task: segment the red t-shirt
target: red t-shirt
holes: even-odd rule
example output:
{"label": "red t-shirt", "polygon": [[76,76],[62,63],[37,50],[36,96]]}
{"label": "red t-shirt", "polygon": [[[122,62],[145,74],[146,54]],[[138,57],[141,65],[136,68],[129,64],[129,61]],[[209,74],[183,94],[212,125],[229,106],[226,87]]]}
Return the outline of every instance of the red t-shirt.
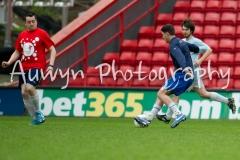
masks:
{"label": "red t-shirt", "polygon": [[36,28],[34,31],[30,31],[26,30],[22,32],[21,32],[16,41],[15,45],[15,49],[22,53],[21,63],[24,71],[29,70],[33,68],[43,69],[44,71],[46,64],[46,55],[45,49],[49,49],[50,47],[54,45],[53,41],[52,41],[47,33],[43,30],[39,28]]}

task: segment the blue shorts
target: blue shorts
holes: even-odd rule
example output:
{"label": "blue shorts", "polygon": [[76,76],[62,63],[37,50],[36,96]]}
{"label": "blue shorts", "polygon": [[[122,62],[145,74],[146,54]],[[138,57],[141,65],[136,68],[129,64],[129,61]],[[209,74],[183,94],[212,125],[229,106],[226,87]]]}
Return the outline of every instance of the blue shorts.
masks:
{"label": "blue shorts", "polygon": [[185,72],[176,72],[174,76],[167,80],[163,86],[163,88],[172,93],[176,95],[177,96],[178,96],[183,93],[190,87],[194,80],[195,79],[190,79],[186,74]]}
{"label": "blue shorts", "polygon": [[41,78],[41,70],[39,69],[33,68],[35,69],[27,70],[29,71],[24,71],[25,83],[24,81],[23,76],[21,75],[19,75],[19,87],[20,89],[22,84],[26,83],[30,84],[34,86],[38,86],[36,85],[40,82]]}

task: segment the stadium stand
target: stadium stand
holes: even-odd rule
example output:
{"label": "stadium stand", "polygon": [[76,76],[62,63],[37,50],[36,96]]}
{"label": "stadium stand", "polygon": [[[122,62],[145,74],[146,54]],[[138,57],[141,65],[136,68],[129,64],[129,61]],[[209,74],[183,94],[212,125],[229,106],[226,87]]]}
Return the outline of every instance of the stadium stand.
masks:
{"label": "stadium stand", "polygon": [[[192,19],[195,23],[196,28],[194,34],[194,36],[201,39],[213,49],[213,53],[202,63],[202,68],[206,70],[208,75],[211,71],[215,70],[218,72],[212,72],[212,80],[206,74],[203,80],[206,88],[220,89],[227,81],[227,79],[219,77],[221,69],[224,75],[230,68],[230,77],[228,89],[239,89],[240,68],[238,66],[240,62],[240,2],[236,0],[177,0],[173,8],[172,13],[158,13],[154,18],[154,25],[144,25],[140,26],[134,38],[126,38],[127,33],[123,39],[119,38],[119,48],[115,51],[107,51],[102,57],[100,56],[102,63],[112,64],[112,60],[114,60],[116,65],[112,67],[118,72],[114,73],[112,69],[111,70],[108,76],[103,78],[103,82],[100,84],[99,75],[99,70],[94,69],[97,66],[89,66],[85,70],[86,78],[77,77],[77,82],[70,78],[70,86],[102,86],[111,87],[115,86],[122,87],[155,87],[159,88],[164,82],[164,79],[154,78],[155,72],[162,76],[164,72],[158,73],[164,68],[169,78],[171,74],[169,69],[173,69],[171,58],[169,56],[168,46],[162,38],[161,27],[168,22],[174,25],[176,32],[176,36],[183,38],[181,28],[182,20],[188,17]],[[109,23],[110,24],[111,20],[125,18],[125,14],[127,14],[123,8],[123,11],[113,16],[99,26],[85,37],[90,37],[93,33],[98,31]],[[116,33],[126,34],[122,30],[127,30],[129,18],[123,21],[127,24],[121,25],[116,23],[112,26],[118,26]],[[139,62],[142,62],[141,70],[146,72],[140,75],[148,77],[140,81],[135,73],[139,70]],[[90,44],[89,50],[85,52],[90,56],[99,48],[92,49]],[[120,72],[130,78],[132,73],[132,78],[127,81],[124,80]],[[83,36],[82,40],[78,40],[76,43],[81,48],[81,43],[85,40]],[[110,1],[105,6],[110,7],[115,3]],[[208,71],[208,60],[211,60],[211,69]],[[129,6],[133,6],[139,2],[134,0]],[[117,36],[112,36],[111,40],[106,39],[106,44]],[[66,50],[70,50],[75,44],[65,49]],[[107,67],[105,67],[103,73],[107,73]],[[114,78],[114,74],[116,75],[116,81]],[[124,18],[120,16],[124,14]],[[137,15],[134,19],[138,19]],[[94,40],[90,38],[89,40]]]}

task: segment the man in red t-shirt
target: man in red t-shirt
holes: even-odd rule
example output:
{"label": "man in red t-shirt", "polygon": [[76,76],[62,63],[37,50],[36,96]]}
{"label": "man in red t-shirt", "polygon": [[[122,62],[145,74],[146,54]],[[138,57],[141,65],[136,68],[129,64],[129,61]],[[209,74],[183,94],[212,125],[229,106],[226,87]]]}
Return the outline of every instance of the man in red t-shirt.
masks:
{"label": "man in red t-shirt", "polygon": [[37,22],[36,15],[30,12],[25,15],[25,25],[27,29],[19,34],[15,44],[15,50],[8,62],[2,62],[2,67],[5,68],[9,66],[17,60],[21,55],[21,64],[24,71],[24,76],[19,75],[19,86],[21,89],[24,105],[27,109],[29,113],[33,118],[33,121],[29,124],[33,125],[37,125],[43,123],[46,119],[40,110],[39,105],[39,97],[36,90],[36,87],[39,82],[41,78],[41,71],[45,70],[46,63],[45,50],[46,48],[50,53],[50,62],[45,72],[52,72],[56,55],[56,51],[53,43],[48,34],[43,30],[37,27]]}

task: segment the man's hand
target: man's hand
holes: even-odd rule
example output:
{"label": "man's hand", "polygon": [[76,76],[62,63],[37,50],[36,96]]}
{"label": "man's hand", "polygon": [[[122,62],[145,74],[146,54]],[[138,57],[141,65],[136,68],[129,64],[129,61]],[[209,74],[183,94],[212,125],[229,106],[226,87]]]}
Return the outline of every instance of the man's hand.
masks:
{"label": "man's hand", "polygon": [[196,67],[200,66],[202,63],[202,61],[200,60],[196,60],[198,61],[195,61],[193,65]]}
{"label": "man's hand", "polygon": [[192,72],[193,71],[191,71],[187,69],[182,70],[184,71],[189,78],[193,79],[194,77],[194,76]]}
{"label": "man's hand", "polygon": [[194,78],[194,74],[193,76],[192,72],[188,71],[190,72],[186,72],[186,74],[189,78],[193,79]]}
{"label": "man's hand", "polygon": [[48,66],[47,70],[45,71],[47,72],[51,71],[52,72],[53,71],[53,67],[52,66]]}
{"label": "man's hand", "polygon": [[2,67],[5,68],[9,66],[10,64],[8,62],[4,61],[2,63]]}

